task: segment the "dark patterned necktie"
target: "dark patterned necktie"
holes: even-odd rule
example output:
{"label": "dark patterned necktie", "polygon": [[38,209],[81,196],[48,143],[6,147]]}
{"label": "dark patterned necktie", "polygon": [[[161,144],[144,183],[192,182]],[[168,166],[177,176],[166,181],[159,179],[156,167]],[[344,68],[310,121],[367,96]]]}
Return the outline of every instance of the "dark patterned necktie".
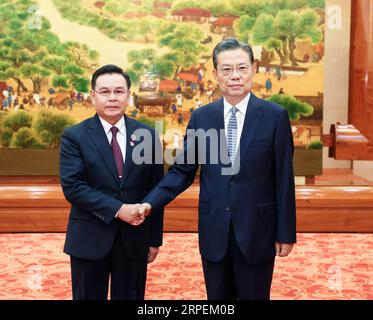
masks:
{"label": "dark patterned necktie", "polygon": [[236,154],[237,138],[237,128],[238,130],[237,119],[236,114],[238,110],[236,107],[232,106],[230,110],[231,116],[229,120],[227,128],[228,133],[228,137],[227,142],[229,155],[232,165],[234,162]]}
{"label": "dark patterned necktie", "polygon": [[117,133],[120,130],[116,127],[114,126],[110,129],[112,133],[112,140],[111,144],[112,150],[116,165],[118,174],[121,179],[123,172],[123,156],[118,142],[116,137]]}

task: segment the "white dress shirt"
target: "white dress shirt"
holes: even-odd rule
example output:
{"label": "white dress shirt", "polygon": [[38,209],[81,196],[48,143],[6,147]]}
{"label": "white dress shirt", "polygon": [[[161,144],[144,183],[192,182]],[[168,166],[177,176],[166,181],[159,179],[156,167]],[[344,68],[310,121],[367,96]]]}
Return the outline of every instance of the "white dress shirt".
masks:
{"label": "white dress shirt", "polygon": [[[115,124],[113,125],[117,127],[119,131],[117,133],[116,137],[122,153],[123,161],[124,162],[125,162],[126,150],[126,128],[125,123],[123,115],[122,118]],[[111,146],[112,136],[111,127],[113,126],[105,120],[100,117],[99,118],[106,134],[109,143]],[[119,209],[118,211],[115,215],[115,218],[118,218]]]}
{"label": "white dress shirt", "polygon": [[[240,140],[242,133],[245,117],[247,108],[251,94],[250,91],[247,96],[238,103],[239,104],[234,105],[238,110],[236,113],[237,123],[237,139],[236,152],[237,154],[237,149],[240,142]],[[223,101],[224,107],[224,122],[226,139],[228,139],[228,130],[227,130],[230,117],[232,115],[230,110],[233,105],[232,106],[224,97]]]}
{"label": "white dress shirt", "polygon": [[109,143],[111,146],[112,138],[111,126],[116,126],[119,130],[117,133],[116,137],[122,153],[123,161],[124,162],[125,162],[126,150],[126,128],[124,118],[123,116],[116,124],[112,125],[105,120],[100,117],[99,118],[106,134]]}

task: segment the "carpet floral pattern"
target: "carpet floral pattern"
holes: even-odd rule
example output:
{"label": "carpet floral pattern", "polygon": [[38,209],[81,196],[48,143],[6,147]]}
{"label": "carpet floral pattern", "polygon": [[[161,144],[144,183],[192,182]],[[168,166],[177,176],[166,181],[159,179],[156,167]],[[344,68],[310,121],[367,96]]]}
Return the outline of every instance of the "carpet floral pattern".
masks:
{"label": "carpet floral pattern", "polygon": [[[303,233],[298,235],[298,242],[290,256],[276,259],[275,273],[272,285],[272,299],[313,299],[352,299],[373,300],[373,234],[327,234]],[[43,233],[45,234],[0,234],[0,299],[30,299],[52,300],[71,299],[71,289],[69,257],[62,252],[65,234]],[[147,300],[161,300],[206,299],[202,269],[198,248],[198,236],[194,233],[165,233],[164,244],[155,262],[149,265],[146,295]]]}

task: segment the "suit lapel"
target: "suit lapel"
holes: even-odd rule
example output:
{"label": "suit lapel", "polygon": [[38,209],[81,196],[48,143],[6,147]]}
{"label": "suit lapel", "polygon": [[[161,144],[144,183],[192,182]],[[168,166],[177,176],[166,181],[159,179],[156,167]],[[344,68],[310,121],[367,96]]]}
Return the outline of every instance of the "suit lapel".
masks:
{"label": "suit lapel", "polygon": [[88,127],[89,128],[88,133],[93,143],[95,144],[98,151],[115,180],[119,183],[119,179],[111,147],[108,141],[107,136],[97,114],[93,117],[92,117]]}
{"label": "suit lapel", "polygon": [[[245,155],[248,151],[251,143],[253,139],[257,128],[263,116],[263,115],[260,109],[262,108],[260,101],[252,92],[251,94],[245,116],[242,132],[239,144],[239,148],[236,157],[240,157],[240,161],[235,161],[234,166],[240,166],[240,162],[243,160]],[[217,128],[219,130],[219,134],[224,133],[218,138],[220,139],[219,148],[221,148],[220,153],[220,164],[224,167],[230,167],[230,162],[228,154],[228,149],[226,140],[224,118],[224,106],[223,99],[219,99],[211,110],[211,114],[210,118],[212,123],[211,124],[213,128]],[[234,168],[233,172],[239,172],[238,168]]]}
{"label": "suit lapel", "polygon": [[217,128],[219,130],[223,129],[224,131],[224,109],[223,98],[222,98],[217,101],[216,102],[211,109],[211,113],[210,118],[212,122],[212,126],[213,128]]}
{"label": "suit lapel", "polygon": [[[252,92],[251,94],[247,108],[241,136],[239,145],[239,149],[237,154],[240,158],[240,163],[244,158],[245,154],[247,153],[251,143],[253,139],[257,128],[263,116],[263,115],[260,109],[262,108],[260,101]],[[234,162],[237,163],[237,161]]]}
{"label": "suit lapel", "polygon": [[126,135],[126,153],[123,171],[123,176],[121,180],[121,188],[125,182],[129,172],[130,172],[131,168],[133,165],[132,154],[134,146],[133,142],[131,146],[131,141],[133,140],[137,140],[133,135],[137,128],[137,125],[135,121],[134,121],[130,118],[126,116],[125,115]]}
{"label": "suit lapel", "polygon": [[[230,160],[228,155],[228,151],[225,132],[224,115],[224,108],[223,97],[217,101],[211,109],[210,119],[211,123],[211,127],[217,129],[218,133],[219,145],[219,164],[224,167],[230,167]],[[206,151],[209,152],[209,150]]]}

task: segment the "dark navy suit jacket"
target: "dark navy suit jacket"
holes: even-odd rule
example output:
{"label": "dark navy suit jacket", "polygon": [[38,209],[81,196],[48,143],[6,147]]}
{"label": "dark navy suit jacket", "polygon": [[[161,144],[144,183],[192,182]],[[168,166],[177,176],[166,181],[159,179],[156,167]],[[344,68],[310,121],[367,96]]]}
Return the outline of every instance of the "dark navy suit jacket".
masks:
{"label": "dark navy suit jacket", "polygon": [[157,164],[153,161],[149,164],[135,164],[132,160],[132,153],[137,144],[145,141],[135,141],[134,134],[138,128],[148,130],[150,138],[146,143],[145,152],[153,153],[149,156],[154,157],[156,148],[161,148],[157,152],[162,152],[159,139],[154,130],[133,119],[125,116],[125,121],[127,136],[125,161],[122,179],[119,179],[112,151],[105,132],[99,118],[95,116],[65,130],[62,137],[60,155],[60,177],[62,189],[66,198],[71,204],[71,210],[67,230],[64,252],[74,257],[92,260],[102,259],[109,253],[117,232],[121,232],[122,241],[127,255],[133,258],[146,258],[149,246],[159,247],[162,243],[163,221],[163,208],[159,209],[157,213],[140,226],[134,227],[114,217],[123,203],[129,204],[140,203],[142,199],[163,177],[163,163]]}
{"label": "dark navy suit jacket", "polygon": [[[225,134],[219,136],[219,152],[222,156],[216,164],[211,163],[212,155],[211,141],[207,140],[207,144],[200,143],[198,134],[186,134],[184,141],[184,150],[157,187],[146,196],[143,201],[150,203],[153,209],[157,210],[171,201],[192,184],[198,168],[200,167],[200,185],[198,227],[200,251],[202,256],[212,261],[220,261],[227,251],[229,230],[231,222],[239,246],[246,260],[250,263],[270,261],[275,256],[275,242],[296,243],[296,221],[295,192],[292,159],[294,146],[287,110],[278,105],[258,98],[252,93],[247,108],[240,144],[239,170],[236,174],[222,175],[222,169],[229,165],[224,164],[228,155]],[[224,130],[224,114],[223,98],[196,110],[192,113],[187,129],[202,129],[206,131],[210,129]]]}

